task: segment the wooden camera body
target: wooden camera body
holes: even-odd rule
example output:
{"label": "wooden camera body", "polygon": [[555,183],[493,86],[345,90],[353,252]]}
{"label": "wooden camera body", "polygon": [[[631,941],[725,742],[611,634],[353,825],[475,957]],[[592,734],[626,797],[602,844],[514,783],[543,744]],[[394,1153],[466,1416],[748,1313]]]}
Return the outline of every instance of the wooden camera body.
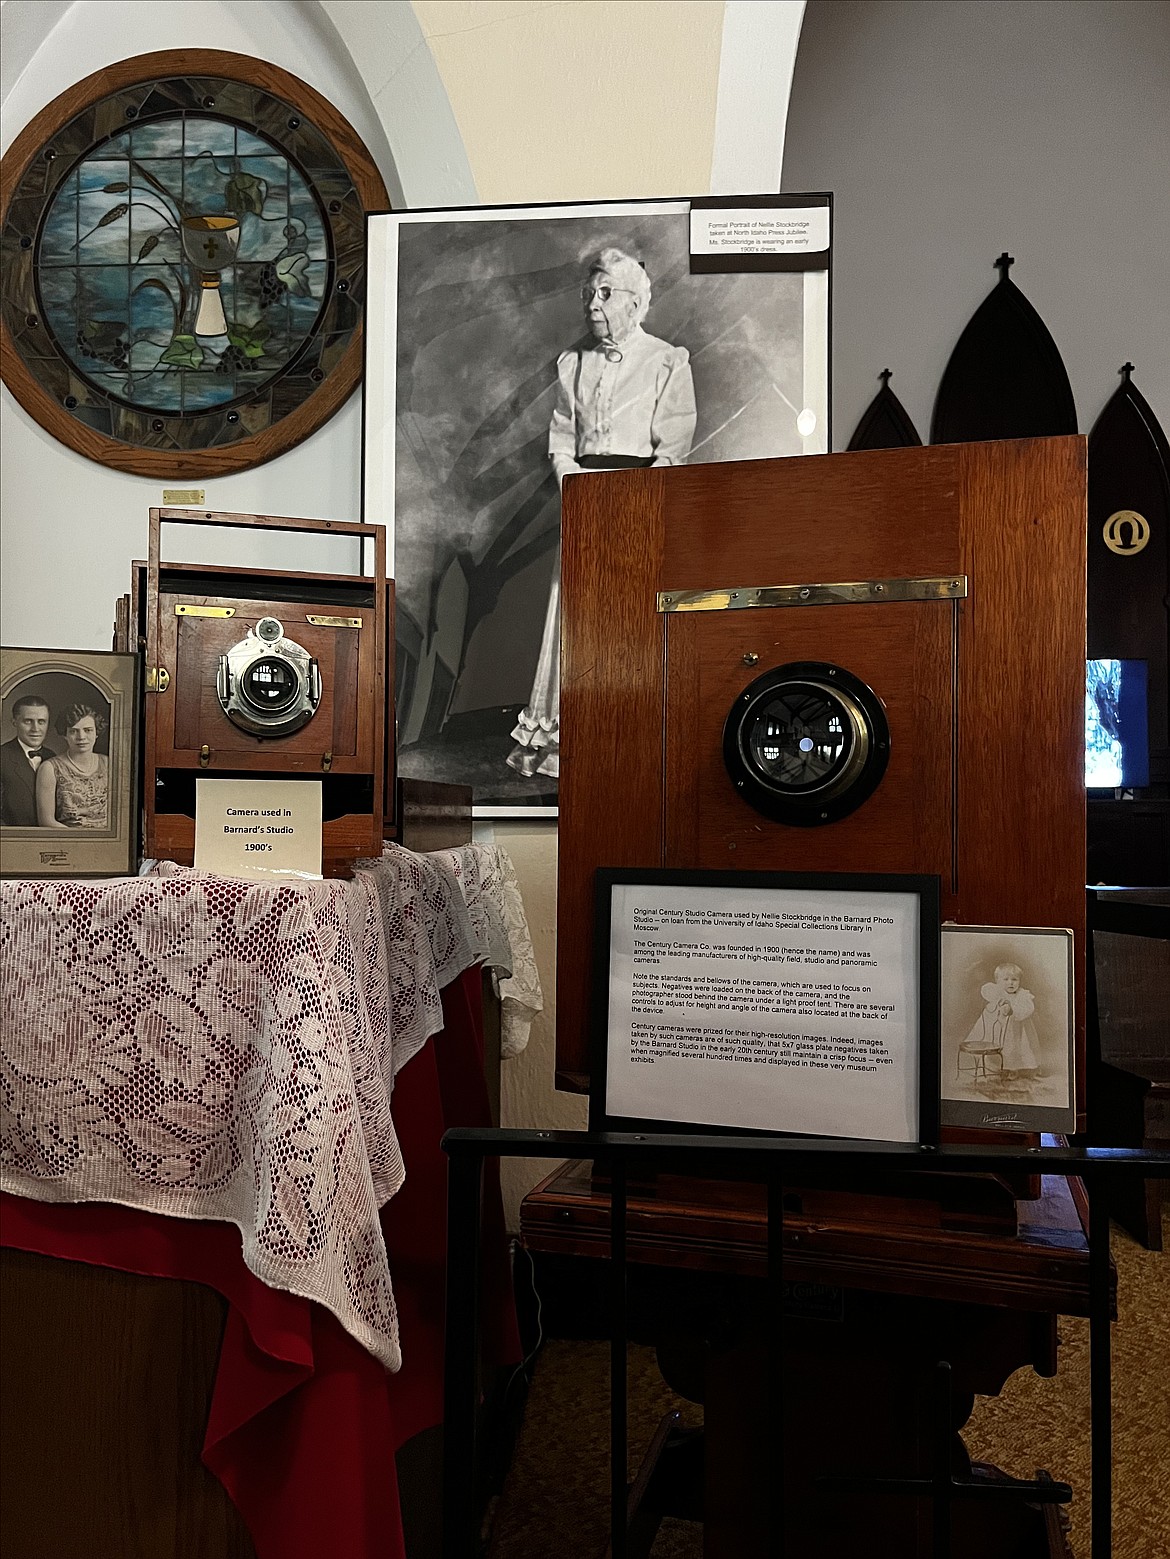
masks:
{"label": "wooden camera body", "polygon": [[[144,829],[146,854],[190,864],[193,860],[196,777],[320,779],[323,785],[323,857],[326,874],[335,874],[356,857],[380,854],[393,786],[392,715],[387,708],[389,646],[393,643],[384,526],[179,509],[152,509],[143,599],[124,608],[129,636],[140,612],[146,662],[144,740]],[[161,561],[160,527],[167,522],[357,537],[373,544],[373,575],[323,574]]]}
{"label": "wooden camera body", "polygon": [[[560,1087],[588,1087],[594,872],[598,866],[938,874],[943,918],[974,924],[1069,926],[1077,933],[1078,1102],[1083,1099],[1085,550],[1086,441],[1071,437],[613,472],[568,478],[563,494],[561,742],[557,1064]],[[775,806],[735,778],[735,710],[755,708],[771,677],[834,699],[845,723],[856,721],[860,760],[823,804],[799,789]]]}

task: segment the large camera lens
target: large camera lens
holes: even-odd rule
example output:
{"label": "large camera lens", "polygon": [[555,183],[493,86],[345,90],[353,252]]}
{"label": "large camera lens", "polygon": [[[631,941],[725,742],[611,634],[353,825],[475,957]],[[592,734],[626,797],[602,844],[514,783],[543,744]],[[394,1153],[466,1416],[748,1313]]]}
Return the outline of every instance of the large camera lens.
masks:
{"label": "large camera lens", "polygon": [[252,661],[240,675],[240,690],[243,697],[257,709],[270,716],[284,714],[296,701],[300,691],[300,679],[296,669],[291,663],[275,656],[265,656]]}
{"label": "large camera lens", "polygon": [[794,683],[759,701],[744,727],[747,755],[764,780],[782,789],[808,790],[829,785],[846,765],[857,744],[850,715],[844,704],[812,684]]}
{"label": "large camera lens", "polygon": [[870,796],[882,778],[888,761],[889,732],[881,702],[870,688],[842,668],[823,663],[801,662],[780,666],[758,678],[740,695],[724,723],[724,762],[738,791],[752,806],[773,819],[798,826],[815,826],[845,817]]}

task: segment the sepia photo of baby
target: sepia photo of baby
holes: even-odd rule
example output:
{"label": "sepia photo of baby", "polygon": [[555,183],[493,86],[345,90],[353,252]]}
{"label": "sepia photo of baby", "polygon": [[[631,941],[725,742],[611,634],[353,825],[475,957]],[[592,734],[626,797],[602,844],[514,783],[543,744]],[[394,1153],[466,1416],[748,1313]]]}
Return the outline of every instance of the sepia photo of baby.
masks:
{"label": "sepia photo of baby", "polygon": [[944,1123],[1030,1130],[1060,1129],[1056,1118],[1069,1125],[1073,1113],[1071,931],[1054,928],[955,927],[943,928],[942,1077]]}

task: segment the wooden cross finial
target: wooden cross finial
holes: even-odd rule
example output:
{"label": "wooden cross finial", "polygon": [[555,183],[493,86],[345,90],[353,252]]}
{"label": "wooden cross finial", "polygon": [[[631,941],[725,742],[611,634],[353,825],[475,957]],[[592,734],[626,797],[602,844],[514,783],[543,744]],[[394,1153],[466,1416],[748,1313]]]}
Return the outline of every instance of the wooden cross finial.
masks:
{"label": "wooden cross finial", "polygon": [[1124,377],[1128,384],[1131,375],[1134,370],[1135,366],[1132,362],[1128,361],[1124,363],[1119,371]]}
{"label": "wooden cross finial", "polygon": [[888,383],[892,376],[892,371],[887,368],[882,370],[879,375],[884,388],[888,387]]}
{"label": "wooden cross finial", "polygon": [[997,268],[1001,269],[1002,279],[1007,279],[1009,269],[1015,262],[1014,258],[1005,251],[994,262]]}

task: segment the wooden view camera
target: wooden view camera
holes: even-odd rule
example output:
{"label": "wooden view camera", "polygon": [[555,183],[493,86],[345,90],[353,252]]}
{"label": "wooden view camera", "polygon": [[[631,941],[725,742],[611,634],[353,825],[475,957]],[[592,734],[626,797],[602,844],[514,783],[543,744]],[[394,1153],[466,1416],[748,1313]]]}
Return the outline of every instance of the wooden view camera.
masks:
{"label": "wooden view camera", "polygon": [[563,494],[561,741],[557,1064],[560,1087],[587,1088],[594,869],[600,866],[938,874],[944,918],[970,923],[1073,927],[1078,937],[1078,1100],[1083,1076],[1085,557],[1085,440],[1069,437],[616,472],[568,478]]}
{"label": "wooden view camera", "polygon": [[[323,787],[323,855],[327,874],[357,857],[380,854],[384,832],[386,775],[394,769],[386,742],[393,725],[386,704],[390,596],[385,565],[385,530],[382,526],[175,509],[150,510],[149,553],[138,612],[126,602],[127,637],[140,611],[146,659],[144,798],[146,854],[192,863],[196,777],[320,779]],[[373,575],[330,575],[161,561],[160,528],[167,522],[357,537],[373,543]]]}

